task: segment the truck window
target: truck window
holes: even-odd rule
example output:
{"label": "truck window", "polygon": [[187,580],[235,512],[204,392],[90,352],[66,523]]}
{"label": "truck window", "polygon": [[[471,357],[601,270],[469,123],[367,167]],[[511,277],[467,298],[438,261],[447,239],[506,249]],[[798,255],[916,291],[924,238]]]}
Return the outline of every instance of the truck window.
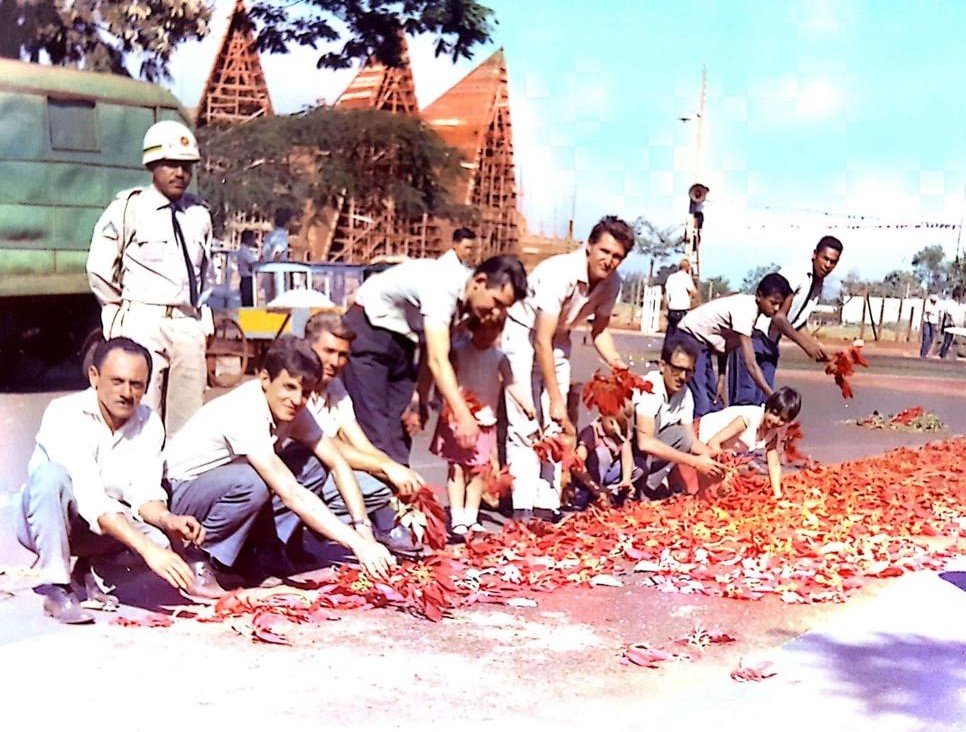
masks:
{"label": "truck window", "polygon": [[48,109],[49,137],[52,149],[59,150],[88,151],[98,151],[96,116],[96,104],[92,101],[48,98]]}

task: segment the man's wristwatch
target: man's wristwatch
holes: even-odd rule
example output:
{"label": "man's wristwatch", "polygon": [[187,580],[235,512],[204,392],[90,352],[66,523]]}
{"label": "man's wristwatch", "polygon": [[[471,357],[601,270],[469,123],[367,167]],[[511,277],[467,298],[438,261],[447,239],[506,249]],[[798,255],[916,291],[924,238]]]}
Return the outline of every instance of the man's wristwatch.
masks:
{"label": "man's wristwatch", "polygon": [[351,518],[350,525],[354,528],[358,528],[359,526],[363,526],[372,529],[372,524],[371,520],[367,517],[360,519]]}

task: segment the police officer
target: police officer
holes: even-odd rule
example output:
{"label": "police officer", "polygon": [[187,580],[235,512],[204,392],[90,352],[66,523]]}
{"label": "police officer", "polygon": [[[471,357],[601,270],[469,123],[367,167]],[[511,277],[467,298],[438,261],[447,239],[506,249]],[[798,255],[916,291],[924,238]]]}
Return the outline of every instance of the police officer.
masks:
{"label": "police officer", "polygon": [[207,206],[194,194],[187,192],[199,154],[196,138],[186,126],[174,121],[160,121],[148,129],[143,139],[143,163],[152,175],[152,186],[120,192],[95,225],[87,266],[90,287],[102,305],[102,323],[105,338],[127,335],[152,351],[155,371],[142,401],[162,415],[168,435],[173,435],[202,404],[206,380],[205,345],[211,322],[210,309],[202,307],[211,254],[212,220]]}

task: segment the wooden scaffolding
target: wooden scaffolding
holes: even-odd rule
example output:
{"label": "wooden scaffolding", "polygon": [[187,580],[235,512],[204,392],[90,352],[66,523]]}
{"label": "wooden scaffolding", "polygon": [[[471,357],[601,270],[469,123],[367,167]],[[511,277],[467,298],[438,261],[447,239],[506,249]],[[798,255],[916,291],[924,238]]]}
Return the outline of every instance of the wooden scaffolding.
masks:
{"label": "wooden scaffolding", "polygon": [[[520,233],[520,219],[517,209],[517,196],[506,62],[502,49],[495,53],[425,109],[421,115],[446,143],[460,150],[463,160],[464,176],[452,193],[454,202],[474,206],[479,210],[480,219],[476,226],[483,258],[500,253],[518,253]],[[433,221],[429,237],[446,248],[454,222]]]}
{"label": "wooden scaffolding", "polygon": [[264,74],[255,45],[252,25],[242,0],[237,0],[227,29],[207,80],[196,111],[196,126],[241,123],[258,117],[274,114]]}
{"label": "wooden scaffolding", "polygon": [[[399,214],[391,200],[363,202],[350,197],[343,197],[335,205],[316,212],[303,238],[307,249],[301,256],[314,261],[337,261],[364,263],[379,257],[400,255],[414,257],[437,256],[440,252],[428,246],[427,235],[428,216],[413,218]],[[373,108],[400,114],[414,115],[419,113],[405,36],[401,36],[402,54],[400,67],[388,67],[371,57],[336,101],[335,106],[347,108]]]}

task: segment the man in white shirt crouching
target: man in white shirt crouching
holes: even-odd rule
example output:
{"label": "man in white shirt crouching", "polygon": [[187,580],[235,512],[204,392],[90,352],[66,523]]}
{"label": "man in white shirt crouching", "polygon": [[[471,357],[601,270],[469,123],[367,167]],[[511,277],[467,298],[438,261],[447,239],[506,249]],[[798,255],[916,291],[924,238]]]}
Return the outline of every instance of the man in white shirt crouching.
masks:
{"label": "man in white shirt crouching", "polygon": [[97,346],[89,372],[90,389],[53,400],[44,413],[24,492],[17,532],[20,543],[37,554],[42,583],[35,589],[45,596],[44,613],[65,624],[93,623],[93,615],[83,608],[71,587],[70,555],[78,556],[73,576],[85,585],[89,599],[117,602],[101,593],[90,571],[88,557],[128,547],[139,555],[152,570],[172,586],[193,597],[212,599],[224,594],[205,565],[188,563],[171,548],[171,544],[202,544],[206,532],[194,517],[174,514],[166,506],[167,497],[161,484],[162,470],[161,451],[165,436],[160,417],[141,402],[151,376],[151,355],[143,346],[126,337],[115,337]]}

